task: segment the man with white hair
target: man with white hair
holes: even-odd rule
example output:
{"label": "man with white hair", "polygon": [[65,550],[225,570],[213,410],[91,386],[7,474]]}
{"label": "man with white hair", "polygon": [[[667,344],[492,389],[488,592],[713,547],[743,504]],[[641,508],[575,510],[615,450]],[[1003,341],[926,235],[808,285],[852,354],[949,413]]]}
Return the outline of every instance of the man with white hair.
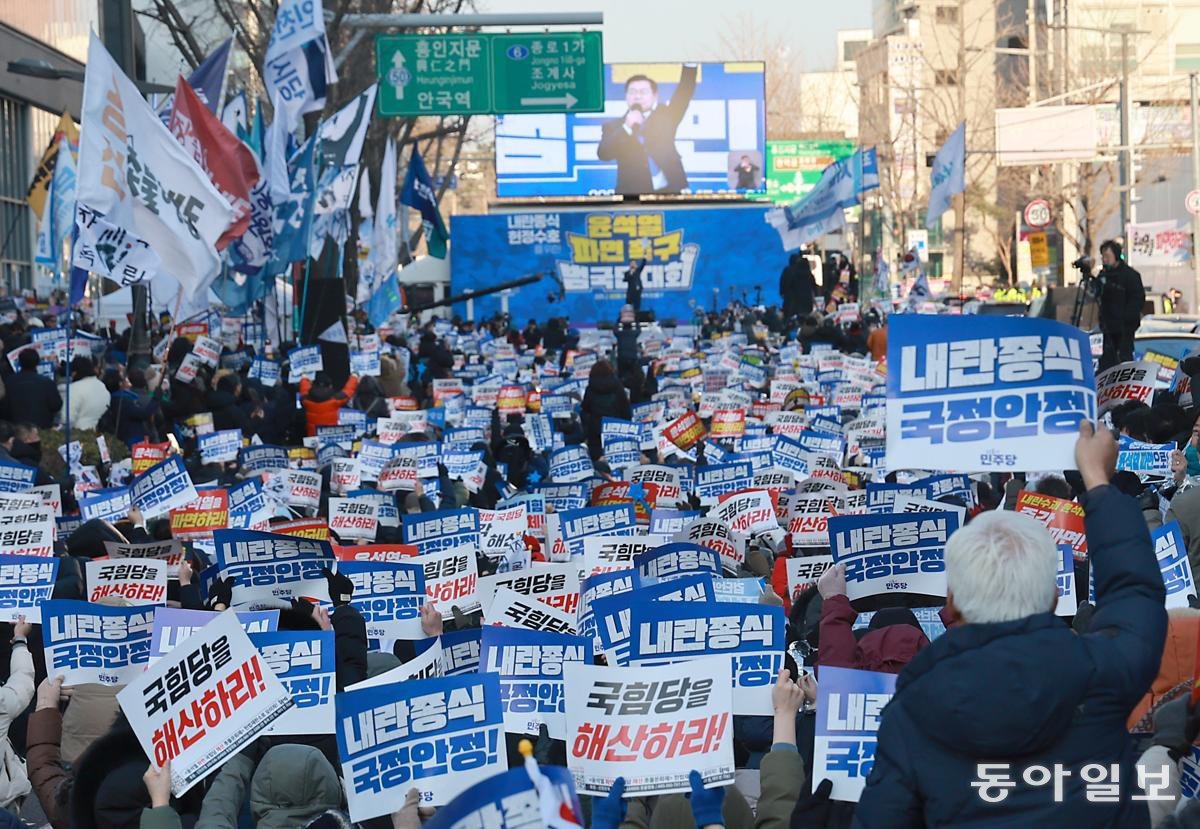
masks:
{"label": "man with white hair", "polygon": [[1081,499],[1097,604],[1088,634],[1079,636],[1054,614],[1058,552],[1046,529],[1031,517],[1009,512],[985,513],[954,534],[946,545],[947,612],[959,622],[918,654],[899,675],[894,698],[883,712],[873,766],[855,813],[855,826],[867,828],[924,826],[1129,827],[1150,826],[1147,807],[1135,765],[1137,757],[1124,720],[1158,673],[1167,624],[1163,583],[1149,534],[1136,501],[1110,485],[1118,449],[1110,432],[1084,422],[1076,447],[1076,462],[1087,491]]}

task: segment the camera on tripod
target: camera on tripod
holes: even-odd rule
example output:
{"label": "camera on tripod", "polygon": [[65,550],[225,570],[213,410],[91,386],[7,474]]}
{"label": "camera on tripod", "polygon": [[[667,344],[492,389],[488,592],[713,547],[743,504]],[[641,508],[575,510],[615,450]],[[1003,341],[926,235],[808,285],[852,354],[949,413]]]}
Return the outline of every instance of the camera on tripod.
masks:
{"label": "camera on tripod", "polygon": [[1072,267],[1082,271],[1090,273],[1094,267],[1094,259],[1089,256],[1082,256],[1071,263]]}

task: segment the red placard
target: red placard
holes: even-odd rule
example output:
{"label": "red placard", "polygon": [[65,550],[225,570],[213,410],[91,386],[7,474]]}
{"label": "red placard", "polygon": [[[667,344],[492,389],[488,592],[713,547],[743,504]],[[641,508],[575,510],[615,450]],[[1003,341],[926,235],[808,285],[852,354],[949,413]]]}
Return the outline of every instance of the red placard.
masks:
{"label": "red placard", "polygon": [[171,447],[169,442],[153,444],[142,442],[134,445],[131,450],[131,466],[133,474],[140,474],[168,457]]}
{"label": "red placard", "polygon": [[387,543],[389,544],[334,545],[334,551],[338,560],[345,561],[401,562],[419,554],[419,549],[415,545]]}
{"label": "red placard", "polygon": [[229,515],[228,493],[225,489],[200,490],[196,500],[181,508],[170,510],[170,527],[172,537],[184,539],[211,538],[214,530],[227,528]]}
{"label": "red placard", "polygon": [[269,531],[273,533],[324,541],[329,540],[329,531],[327,521],[322,518],[311,518],[309,519],[300,519],[284,522],[270,526]]}
{"label": "red placard", "polygon": [[1033,517],[1045,525],[1056,544],[1070,544],[1076,559],[1087,559],[1087,547],[1083,508],[1074,502],[1050,496],[1022,490],[1018,495],[1016,511]]}
{"label": "red placard", "polygon": [[690,449],[706,436],[706,430],[698,415],[694,412],[689,411],[667,425],[664,429],[664,436],[673,444],[683,450]]}

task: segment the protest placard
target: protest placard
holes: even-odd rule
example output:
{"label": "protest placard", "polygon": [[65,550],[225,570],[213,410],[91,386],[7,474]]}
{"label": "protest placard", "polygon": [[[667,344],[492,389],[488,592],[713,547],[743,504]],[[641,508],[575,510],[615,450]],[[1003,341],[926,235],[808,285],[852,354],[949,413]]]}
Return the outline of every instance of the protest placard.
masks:
{"label": "protest placard", "polygon": [[507,587],[499,587],[494,591],[491,602],[483,617],[483,623],[488,626],[502,626],[523,628],[530,630],[566,634],[576,634],[575,620],[573,616],[533,598],[518,593]]}
{"label": "protest placard", "polygon": [[653,683],[647,684],[645,669],[567,663],[564,670],[566,693],[566,737],[568,765],[581,792],[605,797],[617,777],[625,778],[625,798],[690,791],[689,772],[698,771],[706,788],[731,785],[734,778],[732,731],[732,688],[727,658],[705,658],[656,668]]}
{"label": "protest placard", "polygon": [[462,546],[431,553],[422,553],[413,561],[424,568],[426,595],[437,607],[444,619],[453,619],[453,608],[457,607],[462,613],[467,614],[479,609],[480,605],[476,590],[478,578],[478,564],[472,547]]}
{"label": "protest placard", "polygon": [[139,508],[147,520],[167,513],[174,508],[185,506],[197,498],[197,492],[180,455],[172,455],[134,478],[131,488],[131,502]]}
{"label": "protest placard", "polygon": [[335,729],[334,697],[336,690],[336,663],[333,631],[289,631],[250,633],[250,639],[269,671],[276,676],[294,703],[271,723],[265,733],[273,735],[306,734],[333,734]]}
{"label": "protest placard", "polygon": [[502,769],[506,761],[498,676],[490,674],[471,676],[430,678],[346,692],[336,695],[337,741],[351,820],[360,821],[394,812],[402,805],[408,788],[420,789],[422,803],[444,805],[467,788]]}
{"label": "protest placard", "polygon": [[[197,610],[159,606],[154,609],[150,651],[152,662],[165,655],[221,614],[215,611]],[[255,611],[236,611],[235,615],[243,630],[249,634],[270,632],[278,630],[279,610],[259,610]]]}
{"label": "protest placard", "polygon": [[24,616],[27,622],[37,624],[42,622],[41,609],[43,604],[51,598],[60,563],[58,558],[39,556],[20,556],[0,554],[0,622],[16,622],[19,616]]}
{"label": "protest placard", "polygon": [[181,507],[170,509],[170,521],[171,533],[174,538],[182,539],[210,538],[215,530],[229,528],[229,499],[227,489],[205,489],[199,491],[195,500]]}
{"label": "protest placard", "polygon": [[753,479],[753,467],[747,460],[738,462],[711,464],[697,469],[695,493],[702,505],[710,506],[716,504],[721,495],[740,491],[750,487]]}
{"label": "protest placard", "polygon": [[511,627],[485,626],[482,631],[480,671],[497,675],[500,680],[500,691],[506,733],[536,735],[541,725],[546,724],[551,739],[565,739],[565,689],[563,683],[564,665],[568,663],[590,664],[592,660],[592,639],[585,637]]}
{"label": "protest placard", "polygon": [[702,422],[696,413],[689,411],[679,416],[664,427],[663,432],[665,439],[678,448],[686,451],[690,449],[706,436],[706,431]]}
{"label": "protest placard", "polygon": [[454,510],[446,510],[414,514],[406,514],[402,516],[403,538],[406,543],[414,545],[423,553],[437,552],[461,546],[477,547],[479,542],[479,520],[477,511],[469,508]]}
{"label": "protest placard", "polygon": [[564,447],[551,453],[550,460],[550,474],[553,481],[570,483],[584,481],[590,478],[595,474],[587,446],[583,443]]}
{"label": "protest placard", "polygon": [[584,552],[580,571],[585,577],[601,573],[632,568],[635,557],[665,542],[662,537],[619,535],[591,535],[583,539]]}
{"label": "protest placard", "polygon": [[226,611],[174,648],[117,694],[118,702],[147,756],[158,766],[170,765],[172,792],[179,797],[249,743],[294,704],[291,698],[273,673],[266,666],[232,611]]}
{"label": "protest placard", "polygon": [[589,603],[589,612],[594,618],[594,634],[603,649],[607,664],[625,667],[629,665],[632,607],[650,602],[664,601],[708,603],[713,601],[715,596],[712,574],[697,572],[681,575],[654,584],[636,575],[634,589],[594,599]]}
{"label": "protest placard", "polygon": [[84,520],[102,519],[110,521],[118,521],[126,518],[132,504],[132,490],[127,487],[110,487],[95,490],[78,499],[81,514]]}
{"label": "protest placard", "polygon": [[350,498],[328,498],[329,529],[341,539],[348,539],[370,541],[374,540],[378,525],[378,512],[377,505],[368,501]]}
{"label": "protest placard", "polygon": [[178,578],[178,568],[184,557],[183,544],[176,538],[163,541],[156,541],[136,543],[127,543],[106,541],[103,548],[110,559],[123,559],[154,558],[164,560],[168,565],[168,578]]}
{"label": "protest placard", "polygon": [[1078,600],[1072,548],[1066,544],[1058,544],[1057,548],[1059,553],[1059,566],[1056,574],[1057,598],[1054,614],[1063,617],[1073,617],[1078,609]]}
{"label": "protest placard", "polygon": [[688,542],[700,545],[713,550],[720,555],[724,569],[730,572],[736,572],[746,557],[744,540],[735,536],[725,523],[711,518],[703,517],[689,524],[685,529],[674,536],[675,541]]}
{"label": "protest placard", "polygon": [[0,555],[39,556],[52,556],[54,552],[53,545],[56,525],[54,512],[50,507],[42,506],[40,498],[36,497],[32,501],[38,505],[19,508],[7,507],[0,509]]}
{"label": "protest placard", "polygon": [[778,528],[774,499],[769,491],[761,490],[754,490],[723,496],[719,501],[718,505],[709,511],[709,515],[726,526],[734,536],[745,538],[767,532]]}
{"label": "protest placard", "polygon": [[668,542],[634,555],[633,564],[641,578],[648,583],[685,574],[698,573],[707,573],[715,577],[721,575],[722,567],[720,555],[710,548],[690,542]]}
{"label": "protest placard", "polygon": [[280,446],[262,444],[243,447],[240,451],[239,460],[242,469],[247,473],[277,472],[288,468],[289,460],[287,449]]}
{"label": "protest placard", "polygon": [[1096,376],[1098,414],[1102,414],[1110,409],[1128,401],[1148,402],[1154,390],[1158,373],[1158,365],[1150,361],[1143,362],[1131,361],[1112,366]]}
{"label": "protest placard", "polygon": [[89,602],[98,603],[108,597],[120,597],[132,605],[144,605],[165,604],[166,600],[168,573],[168,561],[155,558],[91,560],[86,563],[86,574]]}
{"label": "protest placard", "polygon": [[1158,444],[1134,440],[1125,435],[1120,435],[1116,469],[1134,472],[1142,479],[1165,478],[1171,474],[1170,461],[1172,453],[1177,450],[1174,442]]}
{"label": "protest placard", "polygon": [[914,468],[957,471],[1010,471],[1072,468],[1079,420],[1095,420],[1097,413],[1095,382],[1087,335],[1077,328],[1045,318],[1008,317],[896,315],[889,322],[887,370],[887,469]]}
{"label": "protest placard", "polygon": [[482,576],[478,580],[477,592],[481,606],[486,610],[490,607],[495,591],[500,588],[508,588],[519,594],[539,601],[563,612],[573,619],[578,607],[580,582],[578,565],[570,563],[556,564],[538,564],[528,570]]}
{"label": "protest placard", "polygon": [[110,607],[77,600],[50,600],[42,603],[42,632],[48,676],[63,675],[65,686],[87,683],[97,683],[111,686],[128,684],[141,674],[150,654],[150,639],[154,613],[154,607]]}
{"label": "protest placard", "polygon": [[588,536],[607,535],[633,535],[637,527],[635,509],[632,504],[560,510],[558,515],[560,535],[571,557],[584,555],[584,541]]}
{"label": "protest placard", "polygon": [[946,583],[944,549],[949,536],[959,528],[959,516],[951,511],[902,516],[893,514],[874,515],[834,516],[828,520],[830,543],[834,563],[845,564],[847,595],[856,611],[870,610],[897,602],[891,593],[902,592],[913,606],[942,604],[946,594]]}
{"label": "protest placard", "polygon": [[202,462],[206,464],[218,463],[237,460],[242,444],[242,433],[240,429],[226,429],[208,433],[199,437],[198,442]]}
{"label": "protest placard", "polygon": [[786,560],[786,565],[787,588],[790,601],[795,602],[809,589],[815,589],[816,582],[825,571],[834,564],[832,555],[815,555],[813,556],[794,556]]}
{"label": "protest placard", "polygon": [[823,667],[818,689],[816,736],[811,784],[813,791],[825,779],[832,780],[831,800],[858,802],[873,765],[879,725],[883,709],[895,693],[896,674],[829,667]]}
{"label": "protest placard", "polygon": [[1184,538],[1178,521],[1172,521],[1151,532],[1156,555],[1166,591],[1166,605],[1167,609],[1189,607],[1189,597],[1195,596],[1197,592]]}
{"label": "protest placard", "polygon": [[771,689],[781,666],[786,645],[785,618],[781,607],[722,602],[635,602],[631,607],[629,665],[651,667],[704,656],[725,656],[730,662],[733,680],[733,713],[739,715],[768,715],[772,712]]}
{"label": "protest placard", "polygon": [[323,359],[320,344],[315,344],[293,348],[288,351],[289,373],[288,382],[294,384],[298,383],[303,379],[312,380],[318,372],[324,369]]}
{"label": "protest placard", "polygon": [[1029,515],[1045,525],[1056,544],[1070,544],[1077,559],[1085,559],[1087,554],[1087,542],[1084,524],[1085,513],[1082,506],[1071,501],[1029,491],[1023,490],[1018,493],[1015,511]]}
{"label": "protest placard", "polygon": [[214,533],[216,563],[222,577],[234,579],[233,600],[236,606],[268,607],[286,604],[294,598],[327,596],[327,583],[321,569],[332,566],[334,557],[329,542],[295,536],[243,530],[219,530]]}
{"label": "protest placard", "polygon": [[371,560],[339,560],[337,572],[348,577],[354,585],[352,604],[364,618],[368,638],[388,641],[398,639],[412,640],[424,637],[420,619],[420,607],[426,600],[425,568],[413,559],[403,563]]}

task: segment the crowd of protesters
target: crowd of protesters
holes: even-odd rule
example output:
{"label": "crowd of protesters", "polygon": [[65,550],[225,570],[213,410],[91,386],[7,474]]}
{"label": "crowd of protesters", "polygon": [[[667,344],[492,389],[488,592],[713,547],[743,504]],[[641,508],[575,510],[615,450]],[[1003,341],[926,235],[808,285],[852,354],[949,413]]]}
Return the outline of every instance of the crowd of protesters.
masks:
{"label": "crowd of protesters", "polygon": [[[838,565],[808,589],[792,595],[782,574],[788,557],[827,554],[828,548],[750,542],[739,577],[766,579],[762,602],[784,605],[788,620],[788,656],[772,691],[773,717],[736,717],[737,785],[707,790],[695,775],[691,794],[623,799],[623,781],[583,806],[593,827],[616,827],[1065,826],[1200,826],[1200,808],[1180,793],[1181,763],[1188,761],[1200,720],[1191,698],[1200,609],[1167,610],[1149,531],[1165,521],[1179,520],[1194,571],[1200,564],[1199,409],[1160,391],[1152,402],[1118,406],[1104,426],[1081,426],[1075,469],[1034,477],[974,475],[966,525],[952,537],[946,551],[948,594],[940,615],[947,630],[931,641],[911,609],[885,607],[860,629]],[[425,410],[434,404],[434,384],[481,360],[481,343],[506,342],[515,348],[525,382],[544,389],[570,373],[574,358],[599,350],[575,408],[552,421],[565,444],[586,444],[600,480],[620,479],[604,458],[603,419],[631,420],[633,407],[682,382],[683,369],[667,357],[670,336],[625,314],[609,336],[586,335],[561,318],[518,325],[501,316],[476,327],[460,320],[407,321],[381,334],[381,365],[375,377],[318,372],[298,382],[267,385],[249,374],[256,348],[236,337],[225,343],[220,365],[182,380],[179,371],[193,345],[183,336],[168,340],[162,362],[130,367],[128,331],[99,331],[98,346],[51,377],[39,372],[39,352],[26,348],[32,330],[57,324],[53,309],[12,312],[0,327],[4,350],[18,358],[0,361],[0,458],[39,467],[39,478],[61,484],[63,514],[71,515],[86,482],[40,447],[68,424],[73,434],[101,434],[129,449],[138,444],[173,440],[194,481],[228,485],[243,477],[236,462],[205,465],[195,450],[198,430],[240,429],[245,439],[298,448],[347,408],[383,418],[398,398]],[[168,772],[149,763],[107,685],[68,686],[47,674],[40,629],[21,620],[1,638],[0,732],[7,732],[0,772],[0,824],[107,829],[178,827],[341,827],[350,825],[333,736],[259,738],[180,800],[171,796]],[[698,316],[685,358],[727,337],[761,350],[767,365],[778,365],[779,348],[795,343],[805,355],[816,345],[878,361],[886,354],[887,322],[877,310],[846,316],[814,310],[812,280],[802,256],[789,265],[785,308],[733,307]],[[817,689],[826,665],[898,674],[897,693],[883,717],[873,769],[858,804],[830,799],[830,784],[812,785]],[[487,466],[484,485],[471,492],[444,470],[396,499],[404,514],[465,506],[491,510],[506,496],[551,478],[548,453],[530,446],[518,416],[495,412],[481,449]],[[339,690],[413,658],[412,647],[369,653],[363,619],[348,601],[349,580],[329,571],[332,613],[299,600],[281,610],[279,629],[334,631]],[[1014,494],[1022,488],[1075,500],[1085,509],[1089,557],[1077,564],[1076,583],[1095,582],[1095,600],[1065,619],[1054,615],[1057,549],[1042,525],[1011,510]],[[85,597],[84,562],[104,555],[103,541],[142,541],[170,536],[165,519],[145,520],[135,508],[123,521],[88,520],[55,545],[61,563],[54,598]],[[1077,775],[1058,793],[1019,785],[1001,803],[980,797],[980,763],[1017,763],[1076,769],[1089,762],[1121,771],[1119,794],[1110,802],[1094,802]],[[1149,484],[1117,470],[1114,431],[1149,443],[1174,442],[1173,479]],[[210,563],[197,551],[171,583],[168,602],[184,608],[222,610],[232,605],[230,582],[218,579],[204,596],[194,576]],[[421,627],[428,638],[480,623],[480,614],[457,612],[446,622],[426,604]],[[392,817],[361,824],[416,829],[429,815],[412,792]],[[1141,769],[1166,768],[1168,797],[1148,803],[1137,797]],[[529,735],[539,762],[562,764],[565,747],[544,735]],[[441,429],[431,423],[403,440],[438,440]],[[646,449],[642,463],[690,464]],[[111,483],[117,463],[99,463],[97,486]],[[376,542],[401,541],[398,529],[379,526]],[[330,491],[326,468],[317,516],[325,515]],[[533,566],[549,554],[531,535]],[[151,332],[156,344],[174,330],[166,321]],[[479,555],[479,574],[494,572],[499,563]],[[282,357],[295,344],[284,342],[272,351]]]}

